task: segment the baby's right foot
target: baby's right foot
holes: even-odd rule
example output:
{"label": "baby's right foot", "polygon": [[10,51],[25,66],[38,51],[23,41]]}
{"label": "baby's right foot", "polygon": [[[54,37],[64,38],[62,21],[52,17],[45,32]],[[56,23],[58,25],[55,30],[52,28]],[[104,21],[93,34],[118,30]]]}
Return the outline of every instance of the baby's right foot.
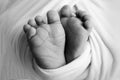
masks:
{"label": "baby's right foot", "polygon": [[[80,56],[84,48],[86,43],[87,43],[88,37],[90,33],[90,29],[92,28],[89,27],[87,21],[88,23],[88,19],[87,16],[80,11],[77,11],[76,14],[75,13],[73,14],[70,7],[69,6],[65,6],[61,9],[60,14],[61,18],[61,22],[65,30],[66,36],[66,42],[65,51],[65,55],[67,63],[71,62],[71,61]],[[84,22],[84,26],[82,25]],[[74,15],[76,15],[75,17]]]}
{"label": "baby's right foot", "polygon": [[60,18],[57,12],[55,11],[49,11],[47,15],[48,21],[48,23],[47,23],[39,16],[36,17],[34,22],[34,20],[29,20],[28,24],[24,26],[24,30],[27,36],[28,40],[29,46],[36,61],[39,66],[43,68],[50,69],[57,68],[63,66],[65,63],[64,51],[65,39],[65,35],[63,27],[60,21]]}

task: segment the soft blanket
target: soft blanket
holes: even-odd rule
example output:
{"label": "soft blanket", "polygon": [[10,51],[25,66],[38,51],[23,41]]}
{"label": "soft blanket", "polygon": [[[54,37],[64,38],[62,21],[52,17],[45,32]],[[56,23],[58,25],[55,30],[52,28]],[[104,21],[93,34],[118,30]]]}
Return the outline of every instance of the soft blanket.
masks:
{"label": "soft blanket", "polygon": [[[120,61],[119,63],[120,57],[120,45],[119,40],[120,42],[120,35],[119,37],[120,31],[120,17],[119,15],[120,11],[119,0],[110,0],[112,1],[106,0],[0,0],[0,80],[120,80]],[[84,51],[81,56],[70,63],[57,69],[43,69],[37,66],[32,57],[31,54],[30,50],[27,43],[25,35],[23,31],[23,26],[26,22],[27,24],[28,19],[33,18],[37,15],[45,16],[47,11],[51,9],[53,9],[59,11],[62,6],[66,5],[67,4],[71,6],[71,7],[75,5],[80,9],[84,11],[90,15],[91,17],[91,24],[89,25],[93,26],[93,28],[91,34],[90,34],[88,42]]]}

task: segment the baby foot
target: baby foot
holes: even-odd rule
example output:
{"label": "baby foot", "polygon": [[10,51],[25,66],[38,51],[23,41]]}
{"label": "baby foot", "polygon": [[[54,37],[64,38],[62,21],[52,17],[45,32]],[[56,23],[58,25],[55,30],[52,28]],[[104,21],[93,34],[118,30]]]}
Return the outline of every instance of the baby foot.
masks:
{"label": "baby foot", "polygon": [[65,35],[63,27],[60,21],[60,18],[57,12],[51,10],[47,13],[47,17],[48,21],[46,22],[41,18],[43,17],[38,16],[34,19],[36,20],[30,20],[29,19],[28,24],[27,23],[24,27],[25,34],[26,33],[29,45],[29,46],[34,57],[38,65],[43,68],[47,69],[51,69],[60,67],[64,65],[65,63],[64,51],[65,39]]}
{"label": "baby foot", "polygon": [[[84,14],[82,13],[84,12],[79,11],[75,12],[77,13],[73,15],[73,14],[70,7],[69,6],[65,6],[61,9],[60,14],[61,18],[61,22],[65,30],[66,37],[65,48],[65,52],[66,62],[68,63],[70,62],[81,55],[82,52],[86,43],[87,43],[88,37],[90,33],[90,29],[91,29],[88,25],[88,19],[87,19],[88,17]],[[74,16],[75,15],[77,16]]]}

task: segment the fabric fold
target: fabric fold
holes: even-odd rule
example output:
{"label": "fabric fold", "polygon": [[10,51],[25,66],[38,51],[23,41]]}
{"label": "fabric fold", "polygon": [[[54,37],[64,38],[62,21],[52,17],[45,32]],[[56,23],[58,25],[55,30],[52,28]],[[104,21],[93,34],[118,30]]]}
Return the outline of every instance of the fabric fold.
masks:
{"label": "fabric fold", "polygon": [[43,80],[76,80],[81,79],[81,80],[85,78],[88,74],[88,68],[90,64],[91,60],[91,53],[90,53],[91,51],[89,43],[87,43],[85,51],[82,53],[82,55],[73,61],[67,64],[66,65],[56,69],[43,69],[38,66],[35,62],[34,60],[34,67],[36,71],[39,75],[42,75]]}

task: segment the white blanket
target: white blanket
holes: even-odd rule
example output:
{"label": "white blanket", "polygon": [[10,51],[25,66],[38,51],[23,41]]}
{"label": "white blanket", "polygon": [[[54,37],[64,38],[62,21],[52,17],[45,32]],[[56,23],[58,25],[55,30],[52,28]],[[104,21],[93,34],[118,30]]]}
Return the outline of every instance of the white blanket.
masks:
{"label": "white blanket", "polygon": [[[104,0],[73,0],[0,0],[0,80],[120,80],[120,61],[119,63],[120,57],[120,45],[119,40],[120,42],[120,35],[119,37],[120,31],[120,21],[119,23],[120,15],[119,17],[120,11],[119,0],[110,0],[112,1]],[[57,69],[48,70],[46,69],[42,69],[35,64],[34,60],[33,60],[28,46],[25,35],[23,31],[23,25],[27,23],[28,19],[33,18],[37,15],[45,16],[46,12],[51,9],[55,9],[55,10],[59,11],[61,7],[66,4],[67,4],[71,6],[71,7],[76,4],[78,8],[87,12],[91,17],[91,24],[93,27],[92,31],[90,35],[89,40],[84,51],[80,57],[68,64]]]}

